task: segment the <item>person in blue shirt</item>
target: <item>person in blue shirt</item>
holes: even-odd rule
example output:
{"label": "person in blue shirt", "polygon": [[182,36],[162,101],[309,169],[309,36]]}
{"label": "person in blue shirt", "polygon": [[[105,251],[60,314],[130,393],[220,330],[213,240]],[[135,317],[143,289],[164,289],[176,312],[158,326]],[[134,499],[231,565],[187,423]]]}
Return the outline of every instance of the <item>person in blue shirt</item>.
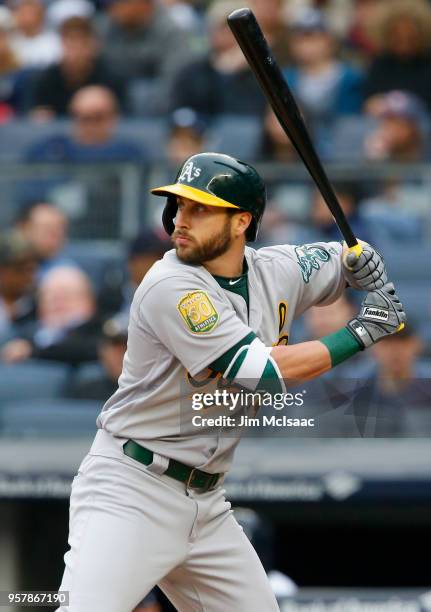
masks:
{"label": "person in blue shirt", "polygon": [[47,137],[31,146],[26,156],[27,161],[36,162],[132,162],[142,162],[145,158],[145,152],[139,143],[117,136],[116,131],[118,123],[118,110],[115,96],[112,91],[105,87],[89,85],[79,90],[72,98],[70,107],[72,119],[71,131],[68,135],[63,132]]}
{"label": "person in blue shirt", "polygon": [[284,71],[285,76],[296,97],[307,119],[312,123],[330,120],[342,115],[360,114],[363,99],[362,92],[363,75],[359,69],[337,58],[337,46],[334,34],[330,31],[322,13],[314,9],[304,9],[292,23],[291,50],[294,65]]}

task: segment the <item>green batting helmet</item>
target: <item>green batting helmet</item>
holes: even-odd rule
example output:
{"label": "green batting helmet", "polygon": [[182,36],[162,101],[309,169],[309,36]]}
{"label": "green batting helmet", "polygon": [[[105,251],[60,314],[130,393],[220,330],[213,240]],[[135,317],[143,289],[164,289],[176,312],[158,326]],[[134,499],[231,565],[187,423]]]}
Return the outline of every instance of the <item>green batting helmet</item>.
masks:
{"label": "green batting helmet", "polygon": [[266,191],[264,183],[257,172],[252,166],[227,155],[215,153],[200,153],[191,157],[184,162],[178,173],[174,184],[156,188],[151,190],[154,195],[167,196],[167,202],[162,217],[164,228],[170,236],[174,230],[174,221],[177,211],[177,204],[175,196],[181,196],[200,203],[212,206],[237,209],[251,213],[253,218],[251,223],[246,232],[246,240],[255,241],[266,204]]}

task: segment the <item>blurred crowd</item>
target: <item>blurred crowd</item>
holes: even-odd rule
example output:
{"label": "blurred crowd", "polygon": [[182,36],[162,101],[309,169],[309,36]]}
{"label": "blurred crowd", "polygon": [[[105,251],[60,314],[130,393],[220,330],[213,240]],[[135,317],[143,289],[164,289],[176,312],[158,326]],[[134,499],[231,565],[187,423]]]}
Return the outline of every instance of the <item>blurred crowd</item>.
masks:
{"label": "blurred crowd", "polygon": [[[99,283],[67,253],[65,248],[67,237],[67,218],[55,206],[47,202],[34,202],[21,212],[14,227],[0,235],[0,360],[5,364],[14,364],[36,359],[63,364],[71,374],[67,386],[61,391],[64,396],[104,402],[116,388],[127,343],[128,314],[134,291],[154,262],[170,247],[166,237],[152,230],[143,230],[129,243],[124,263],[119,259],[116,271],[102,270],[103,279]],[[86,372],[85,377],[73,376],[84,363],[96,365],[98,361],[100,366]]]}
{"label": "blurred crowd", "polygon": [[[49,143],[47,152],[38,146],[32,153],[34,159],[73,159],[83,153],[78,145],[103,145],[103,139],[79,136],[112,123],[114,117],[167,117],[176,110],[186,108],[194,112],[201,130],[191,125],[189,138],[197,138],[215,118],[225,115],[251,116],[264,125],[261,145],[252,155],[258,159],[287,161],[295,159],[294,152],[279,135],[257,84],[226,23],[227,14],[244,4],[239,0],[4,0],[0,7],[0,122],[25,117],[40,121],[73,118],[78,123],[72,142]],[[353,146],[354,154],[369,160],[419,161],[429,159],[427,140],[431,102],[431,4],[425,0],[249,0],[279,63],[299,101],[304,115],[323,153],[329,159],[338,157],[340,140],[349,148],[354,118],[362,120],[364,139]],[[119,148],[118,156],[136,158],[136,151]],[[327,136],[336,128],[338,141]]]}
{"label": "blurred crowd", "polygon": [[[263,96],[226,23],[226,15],[245,4],[240,0],[6,0],[0,3],[0,158],[12,150],[23,167],[41,163],[60,164],[58,173],[52,173],[51,187],[55,187],[66,167],[88,163],[131,163],[141,170],[158,162],[157,179],[170,180],[175,169],[186,157],[206,149],[215,133],[226,133],[234,151],[240,145],[247,160],[258,164],[268,185],[269,203],[260,234],[261,244],[340,239],[331,215],[319,193],[301,179],[278,181],[271,169],[297,167],[299,159]],[[362,182],[350,172],[333,181],[336,193],[356,235],[389,253],[413,253],[404,294],[419,316],[410,333],[390,342],[405,342],[411,362],[390,376],[396,381],[412,378],[416,362],[431,355],[429,276],[423,276],[429,260],[431,237],[431,212],[426,163],[431,161],[429,138],[431,131],[431,2],[424,0],[248,0],[298,101],[317,148],[325,163],[362,169]],[[127,341],[127,316],[133,292],[152,263],[170,247],[162,228],[152,222],[135,231],[137,235],[121,243],[121,256],[95,262],[90,243],[87,266],[79,245],[71,249],[71,225],[77,213],[69,203],[59,205],[51,190],[40,196],[33,181],[25,196],[10,204],[9,192],[0,193],[0,221],[7,206],[13,211],[0,238],[0,380],[16,365],[43,361],[67,368],[67,383],[61,389],[61,396],[103,402],[115,390]],[[119,207],[110,183],[93,176],[101,195],[93,227],[86,220],[72,238],[109,239],[101,220],[111,206]],[[372,354],[376,388],[380,390],[380,368],[388,366],[383,347]],[[314,326],[312,317],[303,327],[304,337],[322,336],[324,322]],[[340,326],[348,319],[350,310],[338,305],[335,312],[344,316]],[[382,178],[375,173],[378,167],[396,169]],[[161,126],[160,137],[148,136],[156,126]],[[222,152],[233,153],[227,144]]]}
{"label": "blurred crowd", "polygon": [[[223,142],[225,151],[261,163],[297,164],[298,156],[270,110],[226,22],[226,15],[243,4],[242,0],[5,0],[0,4],[0,127],[3,131],[0,159],[28,163],[128,162],[143,165],[161,161],[170,171],[189,155],[214,145],[214,130],[227,135]],[[319,153],[326,163],[379,166],[379,162],[408,166],[430,161],[431,103],[431,2],[426,0],[248,0],[299,103]],[[373,241],[389,240],[413,243],[431,239],[430,204],[425,198],[423,186],[414,173],[399,181],[393,173],[390,180],[369,179],[362,185],[347,185],[350,212],[359,228]],[[284,192],[270,189],[273,215],[268,218],[266,238],[279,240],[278,235],[296,241],[305,238],[294,222],[315,221],[313,195],[300,203],[307,209],[298,220],[291,214],[292,190]]]}

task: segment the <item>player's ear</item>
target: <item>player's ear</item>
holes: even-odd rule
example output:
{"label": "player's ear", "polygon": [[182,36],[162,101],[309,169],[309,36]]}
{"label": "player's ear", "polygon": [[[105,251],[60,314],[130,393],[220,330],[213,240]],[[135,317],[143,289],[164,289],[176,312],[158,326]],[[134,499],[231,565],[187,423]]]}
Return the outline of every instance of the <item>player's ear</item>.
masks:
{"label": "player's ear", "polygon": [[233,228],[235,236],[240,236],[245,234],[252,221],[252,217],[251,213],[244,211],[240,211],[234,215],[233,220]]}

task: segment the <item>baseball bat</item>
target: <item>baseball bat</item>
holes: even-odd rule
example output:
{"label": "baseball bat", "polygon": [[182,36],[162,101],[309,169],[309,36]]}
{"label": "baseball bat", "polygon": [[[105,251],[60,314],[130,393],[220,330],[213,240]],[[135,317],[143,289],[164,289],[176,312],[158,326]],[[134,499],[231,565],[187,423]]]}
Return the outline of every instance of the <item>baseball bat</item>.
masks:
{"label": "baseball bat", "polygon": [[233,11],[227,18],[228,24],[274,112],[279,122],[295,148],[309,172],[331,212],[338,227],[346,242],[350,252],[358,258],[363,249],[358,242],[346,218],[331,184],[317,154],[306,127],[300,111],[291,91],[272,53],[260,27],[252,11],[248,7]]}

